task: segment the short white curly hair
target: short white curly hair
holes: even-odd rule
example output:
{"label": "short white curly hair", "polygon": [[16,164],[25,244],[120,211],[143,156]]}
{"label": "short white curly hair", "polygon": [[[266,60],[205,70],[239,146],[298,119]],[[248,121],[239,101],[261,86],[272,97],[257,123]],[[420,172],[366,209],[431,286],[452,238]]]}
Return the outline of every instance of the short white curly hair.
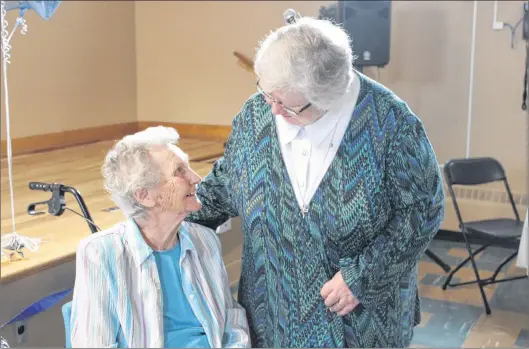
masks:
{"label": "short white curly hair", "polygon": [[164,178],[162,170],[153,160],[150,154],[150,150],[154,147],[172,144],[176,146],[180,138],[179,134],[174,128],[161,126],[156,127],[150,127],[144,130],[131,135],[126,136],[115,144],[109,151],[106,156],[102,168],[102,173],[104,180],[104,187],[110,194],[113,200],[127,217],[140,217],[145,214],[147,209],[135,199],[135,194],[138,190],[156,188]]}
{"label": "short white curly hair", "polygon": [[302,94],[310,102],[321,110],[328,110],[345,94],[349,87],[353,78],[353,55],[350,38],[344,29],[327,20],[308,17],[299,18],[295,23],[286,25],[270,33],[260,44],[255,57],[254,69],[262,86],[274,91],[297,92]]}

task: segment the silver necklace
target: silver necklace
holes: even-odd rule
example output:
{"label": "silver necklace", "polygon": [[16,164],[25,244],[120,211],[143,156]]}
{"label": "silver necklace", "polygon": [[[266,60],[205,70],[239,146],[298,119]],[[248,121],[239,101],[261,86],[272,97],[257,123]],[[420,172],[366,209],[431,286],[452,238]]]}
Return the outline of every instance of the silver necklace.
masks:
{"label": "silver necklace", "polygon": [[[297,180],[296,181],[296,185],[300,194],[302,205],[301,211],[304,218],[307,213],[308,213],[309,209],[310,200],[306,203],[305,198],[307,193],[302,191]],[[324,158],[322,163],[325,164],[330,151],[334,147],[335,137],[336,131],[339,124],[343,115],[342,114],[335,125],[333,129],[331,140]],[[321,171],[312,183],[313,184],[317,182],[323,174],[328,171]],[[313,186],[307,186],[307,190]],[[311,158],[312,156],[312,150],[311,152]],[[309,161],[310,164],[310,158]]]}

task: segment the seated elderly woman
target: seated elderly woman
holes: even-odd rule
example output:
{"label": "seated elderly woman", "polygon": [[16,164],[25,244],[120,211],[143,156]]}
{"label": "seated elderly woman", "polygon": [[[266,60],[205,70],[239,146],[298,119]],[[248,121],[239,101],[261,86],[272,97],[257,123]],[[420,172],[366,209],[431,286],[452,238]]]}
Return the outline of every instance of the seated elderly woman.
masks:
{"label": "seated elderly woman", "polygon": [[97,233],[81,241],[77,251],[76,275],[72,306],[71,341],[73,347],[246,347],[250,344],[245,310],[231,297],[226,269],[222,259],[220,242],[214,231],[197,224],[182,222],[189,213],[200,209],[201,204],[195,195],[195,188],[201,178],[189,167],[188,157],[176,144],[179,139],[178,133],[172,128],[154,127],[124,138],[108,152],[102,170],[105,186],[128,219],[105,231]]}

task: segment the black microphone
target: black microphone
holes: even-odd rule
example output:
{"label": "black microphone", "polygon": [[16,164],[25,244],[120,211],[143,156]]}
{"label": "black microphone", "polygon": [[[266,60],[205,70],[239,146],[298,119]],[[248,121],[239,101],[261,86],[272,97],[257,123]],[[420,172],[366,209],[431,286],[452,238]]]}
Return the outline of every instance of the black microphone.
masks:
{"label": "black microphone", "polygon": [[286,24],[292,24],[296,22],[297,13],[296,11],[292,9],[288,9],[283,13],[283,17]]}

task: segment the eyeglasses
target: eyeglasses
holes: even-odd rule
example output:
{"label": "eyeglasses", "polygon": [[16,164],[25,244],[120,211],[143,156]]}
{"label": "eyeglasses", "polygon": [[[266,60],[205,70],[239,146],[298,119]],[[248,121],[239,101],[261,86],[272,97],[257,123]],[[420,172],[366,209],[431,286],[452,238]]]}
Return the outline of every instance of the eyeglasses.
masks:
{"label": "eyeglasses", "polygon": [[292,115],[298,115],[307,109],[312,105],[310,102],[297,111],[295,110],[291,107],[284,106],[282,102],[277,100],[267,93],[260,87],[259,82],[258,80],[256,84],[256,85],[258,92],[262,94],[265,98],[269,100],[273,103],[280,105],[286,112]]}

